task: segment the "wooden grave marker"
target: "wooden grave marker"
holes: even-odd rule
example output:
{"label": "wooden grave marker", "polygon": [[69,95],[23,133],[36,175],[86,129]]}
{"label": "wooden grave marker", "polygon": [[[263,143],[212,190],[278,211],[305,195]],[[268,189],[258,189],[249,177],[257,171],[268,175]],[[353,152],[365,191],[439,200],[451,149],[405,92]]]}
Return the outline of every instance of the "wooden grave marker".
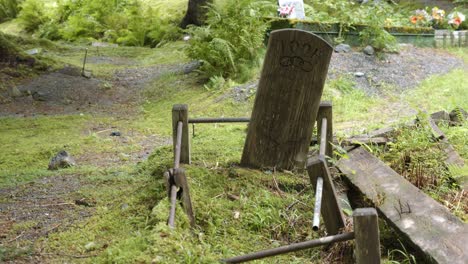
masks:
{"label": "wooden grave marker", "polygon": [[270,38],[249,127],[241,162],[243,166],[258,167],[274,167],[278,169],[291,169],[295,167],[305,168],[308,149],[321,98],[331,56],[333,52],[333,48],[321,38],[311,33],[295,29],[285,29],[271,32]]}

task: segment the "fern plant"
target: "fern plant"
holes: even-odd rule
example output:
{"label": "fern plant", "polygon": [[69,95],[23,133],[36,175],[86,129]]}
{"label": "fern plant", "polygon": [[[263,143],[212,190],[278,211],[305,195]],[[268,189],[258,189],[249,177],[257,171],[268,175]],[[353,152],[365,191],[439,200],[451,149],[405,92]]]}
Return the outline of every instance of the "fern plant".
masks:
{"label": "fern plant", "polygon": [[20,10],[20,6],[21,0],[0,0],[0,23],[15,18],[18,14]]}
{"label": "fern plant", "polygon": [[267,1],[239,0],[241,1],[225,1],[210,5],[206,21],[207,25],[202,27],[191,27],[186,31],[192,36],[189,47],[186,50],[187,55],[192,59],[199,60],[204,63],[200,70],[209,78],[216,76],[233,79],[241,82],[245,81],[251,77],[253,73],[252,69],[258,66],[258,60],[263,48],[263,41],[267,27],[267,23],[260,18],[274,9],[274,5]]}

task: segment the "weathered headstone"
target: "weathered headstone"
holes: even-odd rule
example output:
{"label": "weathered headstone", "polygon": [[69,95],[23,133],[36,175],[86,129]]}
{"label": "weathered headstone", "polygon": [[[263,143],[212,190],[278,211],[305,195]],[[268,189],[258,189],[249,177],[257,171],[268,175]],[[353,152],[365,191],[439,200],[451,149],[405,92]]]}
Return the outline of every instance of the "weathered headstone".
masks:
{"label": "weathered headstone", "polygon": [[309,145],[320,102],[321,97],[333,49],[329,44],[319,37],[311,33],[295,29],[286,29],[271,32],[267,52],[248,131],[241,162],[243,166],[262,167],[275,167],[279,169],[291,169],[296,166],[303,168],[305,164]]}

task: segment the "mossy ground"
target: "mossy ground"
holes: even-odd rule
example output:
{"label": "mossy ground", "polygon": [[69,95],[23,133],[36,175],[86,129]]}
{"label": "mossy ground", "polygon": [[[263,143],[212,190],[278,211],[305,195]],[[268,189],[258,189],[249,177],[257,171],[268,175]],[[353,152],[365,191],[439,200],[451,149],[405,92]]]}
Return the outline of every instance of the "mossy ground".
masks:
{"label": "mossy ground", "polygon": [[[177,103],[188,103],[190,117],[234,117],[249,116],[254,99],[238,102],[225,95],[229,91],[207,91],[196,74],[166,74],[147,86],[143,94],[147,100],[138,109],[138,115],[114,117],[86,114],[82,115],[45,116],[30,118],[0,118],[0,187],[24,186],[44,177],[72,174],[79,178],[83,186],[74,194],[94,201],[93,216],[56,229],[46,236],[35,240],[15,239],[21,232],[33,226],[33,222],[17,223],[6,236],[0,251],[0,259],[6,261],[38,259],[43,262],[133,263],[216,263],[220,259],[258,250],[319,237],[324,232],[313,233],[310,225],[313,208],[313,197],[307,175],[298,173],[250,170],[238,167],[246,132],[246,125],[220,124],[195,125],[195,136],[191,137],[193,164],[186,167],[197,225],[194,229],[190,229],[180,207],[177,211],[176,230],[169,230],[166,225],[169,208],[162,173],[172,166],[172,146],[157,146],[149,159],[136,165],[126,159],[127,155],[140,149],[139,138],[128,138],[130,143],[124,144],[120,141],[99,134],[91,129],[98,124],[108,127],[123,127],[136,135],[166,137],[171,137],[171,107]],[[402,95],[392,95],[387,98],[372,98],[352,88],[353,84],[345,79],[327,83],[324,99],[333,101],[336,132],[343,134],[355,134],[384,125],[392,115],[381,110],[397,102],[414,105],[427,111],[447,109],[460,106],[466,109],[466,70],[456,70],[446,75],[433,77],[413,91]],[[104,49],[100,52],[113,57],[129,57],[146,65],[187,61],[180,51],[169,45],[157,50],[132,48]],[[74,168],[53,172],[46,170],[49,159],[62,147],[77,156],[85,156],[90,153],[100,160],[100,154],[111,153],[117,157],[117,162],[100,165],[79,164]],[[319,248],[265,260],[257,263],[322,263],[324,254]],[[79,66],[82,48],[65,47],[50,52],[52,58]],[[466,160],[466,125],[446,132],[452,143]],[[113,64],[93,69],[105,77],[121,67]],[[2,202],[11,198],[0,196]],[[384,256],[393,248],[383,250]]]}

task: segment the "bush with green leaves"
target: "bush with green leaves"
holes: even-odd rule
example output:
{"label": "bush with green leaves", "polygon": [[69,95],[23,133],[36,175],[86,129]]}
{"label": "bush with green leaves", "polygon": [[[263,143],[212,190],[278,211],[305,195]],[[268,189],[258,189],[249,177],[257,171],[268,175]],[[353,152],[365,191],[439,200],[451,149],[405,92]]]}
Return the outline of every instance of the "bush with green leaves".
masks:
{"label": "bush with green leaves", "polygon": [[0,0],[0,23],[7,21],[16,17],[20,10],[20,4],[23,0]]}
{"label": "bush with green leaves", "polygon": [[18,16],[19,21],[27,32],[34,32],[43,24],[48,20],[45,8],[44,2],[40,0],[25,0],[21,5],[21,10]]}
{"label": "bush with green leaves", "polygon": [[259,58],[264,48],[264,39],[267,28],[267,23],[261,18],[266,14],[272,13],[276,6],[268,1],[239,0],[241,1],[230,1],[218,2],[209,6],[209,9],[207,14],[206,25],[202,27],[190,27],[187,31],[192,37],[190,41],[190,45],[186,50],[188,57],[195,60],[199,60],[203,62],[201,69],[205,76],[209,78],[216,76],[226,78],[230,78],[241,82],[245,81],[251,77],[253,73],[252,69],[259,65]]}
{"label": "bush with green leaves", "polygon": [[22,5],[23,9],[20,14],[20,20],[28,32],[34,32],[37,36],[54,40],[63,39],[68,41],[89,40],[102,40],[128,46],[157,46],[161,41],[178,39],[181,35],[181,31],[176,25],[182,18],[183,12],[173,12],[173,14],[165,14],[164,4],[168,3],[163,1],[127,0],[116,1],[112,0],[59,0],[53,5],[37,0],[27,0]]}

